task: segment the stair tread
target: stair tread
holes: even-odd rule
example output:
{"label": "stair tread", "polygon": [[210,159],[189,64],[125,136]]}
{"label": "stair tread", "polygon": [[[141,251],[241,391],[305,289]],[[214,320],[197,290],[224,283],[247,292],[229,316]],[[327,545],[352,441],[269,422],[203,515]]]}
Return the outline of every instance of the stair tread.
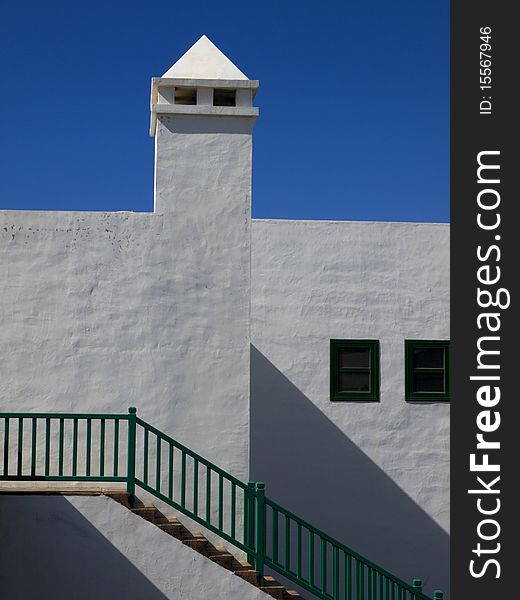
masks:
{"label": "stair tread", "polygon": [[182,525],[182,524],[177,518],[173,517],[163,517],[159,522],[163,524],[171,524]]}
{"label": "stair tread", "polygon": [[220,546],[214,546],[212,544],[210,549],[213,553],[220,554],[232,555],[228,550],[227,548]]}
{"label": "stair tread", "polygon": [[260,589],[265,593],[279,600],[283,600],[285,596],[285,587],[281,586],[274,587],[272,586],[261,586]]}
{"label": "stair tread", "polygon": [[169,525],[166,525],[162,524],[164,525],[159,525],[159,528],[164,532],[177,538],[182,540],[182,536],[180,527],[173,526]]}
{"label": "stair tread", "polygon": [[199,538],[181,538],[182,543],[193,548],[197,550],[201,549],[206,556],[207,554],[207,540]]}
{"label": "stair tread", "polygon": [[252,568],[250,569],[237,570],[236,573],[257,573],[257,574],[259,573],[256,569]]}
{"label": "stair tread", "polygon": [[253,569],[253,565],[247,561],[245,560],[240,559],[236,559],[236,560],[238,567],[246,569]]}
{"label": "stair tread", "polygon": [[285,590],[285,586],[279,583],[276,584],[264,585],[261,586],[262,589],[266,589],[275,590],[281,589]]}
{"label": "stair tread", "polygon": [[219,556],[212,555],[208,555],[208,558],[213,562],[222,566],[228,570],[233,570],[232,567],[232,562],[228,557],[223,555]]}

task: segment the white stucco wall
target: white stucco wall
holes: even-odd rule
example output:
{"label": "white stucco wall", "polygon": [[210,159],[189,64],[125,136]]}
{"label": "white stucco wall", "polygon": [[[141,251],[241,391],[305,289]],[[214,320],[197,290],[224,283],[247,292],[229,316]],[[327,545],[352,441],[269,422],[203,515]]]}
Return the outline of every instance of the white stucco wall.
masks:
{"label": "white stucco wall", "polygon": [[80,600],[125,598],[129,600],[202,600],[208,598],[223,600],[264,600],[266,596],[263,592],[199,554],[106,496],[66,496],[0,495],[0,528],[2,540],[0,547],[0,587],[3,598],[30,600],[45,598],[56,600]]}
{"label": "white stucco wall", "polygon": [[190,116],[160,117],[157,136],[156,183],[156,214],[0,211],[0,276],[3,284],[0,296],[0,411],[126,412],[128,406],[136,405],[140,416],[241,479],[248,479],[249,407],[249,369],[251,118]]}
{"label": "white stucco wall", "polygon": [[[444,224],[280,221],[254,220],[252,230],[251,477],[266,481],[266,493],[358,551],[410,582],[412,577],[424,578],[428,586],[448,590],[449,450],[449,404],[432,402],[410,403],[404,397],[404,339],[449,339],[449,227]],[[335,339],[380,339],[380,402],[330,402],[330,339]]]}

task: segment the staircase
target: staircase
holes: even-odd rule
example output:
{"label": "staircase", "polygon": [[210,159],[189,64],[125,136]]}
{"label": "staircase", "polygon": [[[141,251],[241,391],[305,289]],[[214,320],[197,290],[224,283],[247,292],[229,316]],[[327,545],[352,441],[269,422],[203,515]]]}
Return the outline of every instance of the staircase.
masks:
{"label": "staircase", "polygon": [[[431,600],[422,590],[422,580],[416,579],[410,584],[382,568],[265,495],[265,485],[261,482],[243,482],[138,417],[132,406],[126,414],[27,413],[0,413],[0,436],[4,437],[0,449],[1,481],[36,481],[126,483],[126,491],[112,491],[107,494],[140,516],[210,560],[259,588],[271,597],[283,600],[302,597],[296,592],[290,591],[264,572],[266,566],[321,600]],[[221,546],[213,546],[202,533],[189,531],[178,519],[163,515],[153,504],[140,501],[136,495],[138,487],[247,555],[247,562],[241,562]],[[443,592],[435,590],[433,600],[442,600]]]}
{"label": "staircase", "polygon": [[153,524],[166,533],[177,539],[190,548],[251,584],[257,587],[270,596],[278,600],[303,600],[302,596],[296,591],[287,589],[273,577],[267,576],[263,577],[262,585],[260,585],[260,574],[249,562],[238,559],[223,546],[214,546],[201,532],[188,530],[176,517],[164,515],[153,503],[136,498],[131,507],[129,494],[118,490],[103,490],[104,494],[110,497],[129,509],[135,514]]}

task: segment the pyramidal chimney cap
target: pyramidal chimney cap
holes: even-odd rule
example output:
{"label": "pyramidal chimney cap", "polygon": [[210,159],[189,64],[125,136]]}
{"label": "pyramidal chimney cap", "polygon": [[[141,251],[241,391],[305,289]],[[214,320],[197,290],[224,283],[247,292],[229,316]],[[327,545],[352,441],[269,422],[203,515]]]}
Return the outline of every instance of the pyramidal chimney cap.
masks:
{"label": "pyramidal chimney cap", "polygon": [[150,135],[155,136],[158,116],[181,115],[223,117],[244,117],[256,119],[259,113],[258,108],[252,105],[259,84],[258,80],[251,80],[234,65],[204,34],[162,77],[152,77],[151,100]]}
{"label": "pyramidal chimney cap", "polygon": [[233,64],[209,39],[206,35],[202,35],[202,37],[163,74],[162,78],[202,79],[241,80],[248,80],[248,77]]}

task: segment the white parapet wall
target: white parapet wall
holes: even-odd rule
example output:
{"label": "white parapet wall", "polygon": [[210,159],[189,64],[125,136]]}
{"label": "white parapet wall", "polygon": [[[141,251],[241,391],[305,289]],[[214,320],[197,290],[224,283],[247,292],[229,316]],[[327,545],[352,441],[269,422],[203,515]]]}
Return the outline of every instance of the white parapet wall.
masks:
{"label": "white parapet wall", "polygon": [[[413,576],[425,579],[428,591],[434,588],[449,589],[449,403],[405,401],[404,339],[449,340],[449,225],[441,224],[253,220],[252,252],[251,477],[266,481],[266,493],[376,563],[410,582]],[[330,339],[372,339],[380,341],[380,397],[378,402],[330,402]]]}
{"label": "white parapet wall", "polygon": [[33,600],[45,598],[56,600],[111,600],[117,598],[132,600],[203,600],[210,598],[217,600],[263,600],[267,596],[258,589],[184,545],[179,541],[106,496],[9,495],[0,495],[0,528],[2,539],[0,546],[0,587],[3,598],[11,600]]}
{"label": "white parapet wall", "polygon": [[3,343],[1,347],[0,411],[126,412],[129,405],[137,406],[139,416],[243,480],[248,477],[249,395],[249,235],[245,212],[236,210],[242,229],[224,228],[224,222],[233,217],[223,211],[211,218],[205,197],[184,207],[186,215],[131,213],[83,213],[8,211],[0,212],[0,269],[1,273],[0,316]]}

